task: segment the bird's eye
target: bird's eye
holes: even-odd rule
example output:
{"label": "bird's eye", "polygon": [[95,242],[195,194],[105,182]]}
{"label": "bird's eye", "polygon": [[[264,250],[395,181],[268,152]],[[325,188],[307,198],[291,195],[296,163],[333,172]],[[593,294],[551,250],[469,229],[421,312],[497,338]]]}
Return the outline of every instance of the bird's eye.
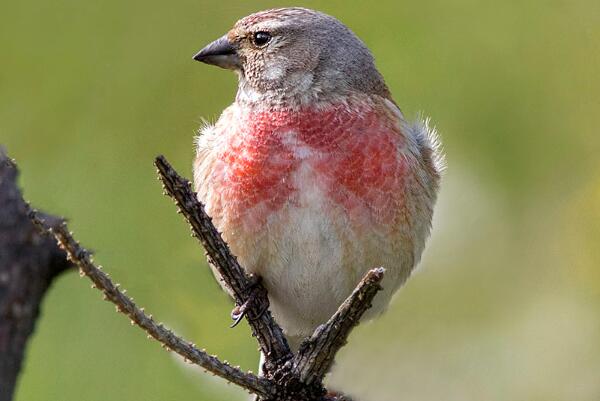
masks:
{"label": "bird's eye", "polygon": [[267,44],[271,39],[271,35],[268,32],[260,31],[253,34],[253,43],[257,46],[263,46]]}

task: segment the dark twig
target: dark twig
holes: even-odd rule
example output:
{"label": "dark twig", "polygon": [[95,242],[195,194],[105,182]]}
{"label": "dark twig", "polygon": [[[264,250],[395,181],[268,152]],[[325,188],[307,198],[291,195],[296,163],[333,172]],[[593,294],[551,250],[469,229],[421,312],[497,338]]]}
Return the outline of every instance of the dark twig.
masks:
{"label": "dark twig", "polygon": [[251,278],[239,264],[220,234],[215,227],[191,188],[190,182],[179,175],[163,156],[158,156],[155,162],[161,180],[168,195],[174,199],[181,212],[191,226],[193,234],[205,248],[209,262],[216,268],[225,284],[231,291],[239,308],[244,306],[248,322],[266,358],[265,368],[269,371],[274,371],[275,367],[292,358],[292,354],[280,326],[276,323],[268,309],[268,300],[266,291],[260,282]]}
{"label": "dark twig", "polygon": [[260,378],[250,373],[246,373],[235,367],[220,361],[217,357],[209,355],[205,351],[197,349],[193,344],[177,336],[170,330],[154,320],[152,316],[148,315],[127,296],[110,279],[101,269],[93,263],[89,252],[78,244],[69,232],[65,223],[54,227],[49,227],[37,216],[35,212],[31,210],[30,217],[37,225],[53,234],[62,249],[66,252],[68,257],[80,270],[81,274],[85,275],[93,282],[95,287],[103,292],[105,299],[115,304],[118,310],[128,316],[134,324],[139,326],[166,348],[174,351],[185,359],[247,390],[264,397],[268,397],[271,393],[272,386],[268,380]]}
{"label": "dark twig", "polygon": [[318,327],[310,338],[302,344],[293,364],[293,370],[303,383],[310,384],[321,381],[332,365],[336,354],[346,343],[348,335],[357,324],[363,315],[371,306],[372,300],[381,288],[380,284],[383,278],[385,269],[376,267],[368,272],[353,292],[344,302],[328,322]]}

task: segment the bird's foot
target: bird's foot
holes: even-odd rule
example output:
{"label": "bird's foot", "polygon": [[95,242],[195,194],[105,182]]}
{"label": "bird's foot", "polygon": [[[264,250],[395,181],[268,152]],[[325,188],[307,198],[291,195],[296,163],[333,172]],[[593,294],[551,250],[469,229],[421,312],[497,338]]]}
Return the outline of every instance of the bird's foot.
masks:
{"label": "bird's foot", "polygon": [[350,398],[342,393],[335,391],[333,391],[329,390],[325,396],[325,400],[330,401],[352,401],[351,398]]}
{"label": "bird's foot", "polygon": [[[236,305],[233,309],[231,313],[231,317],[233,321],[234,321],[230,327],[233,328],[237,326],[247,313],[250,306],[256,302],[258,297],[259,292],[265,291],[263,287],[258,285],[262,279],[260,277],[252,275],[253,283],[250,289],[250,293],[248,297],[245,302],[241,305]],[[248,319],[253,320],[257,320],[265,313],[269,306],[267,301],[266,305],[262,305],[258,313],[254,316],[248,316]]]}

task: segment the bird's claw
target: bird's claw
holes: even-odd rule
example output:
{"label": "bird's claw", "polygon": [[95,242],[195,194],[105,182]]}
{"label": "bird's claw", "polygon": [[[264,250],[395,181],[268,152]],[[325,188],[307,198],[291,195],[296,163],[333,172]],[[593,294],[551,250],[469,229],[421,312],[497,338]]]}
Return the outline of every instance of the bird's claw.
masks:
{"label": "bird's claw", "polygon": [[349,397],[339,392],[329,390],[325,396],[325,400],[330,401],[353,401]]}
{"label": "bird's claw", "polygon": [[239,306],[237,304],[231,312],[231,317],[234,322],[230,325],[230,328],[233,328],[237,326],[246,314],[246,309],[249,301],[246,301],[243,305]]}
{"label": "bird's claw", "polygon": [[[246,315],[249,307],[252,303],[256,301],[257,295],[257,291],[264,290],[264,288],[257,286],[261,279],[253,277],[255,281],[252,286],[250,294],[247,300],[241,305],[236,305],[231,312],[231,317],[234,322],[231,324],[230,328],[236,327]],[[256,320],[260,318],[268,309],[268,303],[263,306],[256,316],[248,317],[249,320]]]}

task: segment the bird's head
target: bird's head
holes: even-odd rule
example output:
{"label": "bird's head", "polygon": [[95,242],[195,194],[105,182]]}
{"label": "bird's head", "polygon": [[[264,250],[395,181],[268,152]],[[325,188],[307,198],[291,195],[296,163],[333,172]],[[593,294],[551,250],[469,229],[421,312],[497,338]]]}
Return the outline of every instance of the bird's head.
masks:
{"label": "bird's head", "polygon": [[236,71],[239,76],[238,101],[276,104],[294,102],[302,104],[344,96],[357,92],[389,97],[389,93],[382,77],[376,69],[372,55],[361,40],[348,28],[336,19],[323,13],[303,8],[283,8],[259,12],[240,19],[228,33],[205,47],[194,56],[195,60]]}

